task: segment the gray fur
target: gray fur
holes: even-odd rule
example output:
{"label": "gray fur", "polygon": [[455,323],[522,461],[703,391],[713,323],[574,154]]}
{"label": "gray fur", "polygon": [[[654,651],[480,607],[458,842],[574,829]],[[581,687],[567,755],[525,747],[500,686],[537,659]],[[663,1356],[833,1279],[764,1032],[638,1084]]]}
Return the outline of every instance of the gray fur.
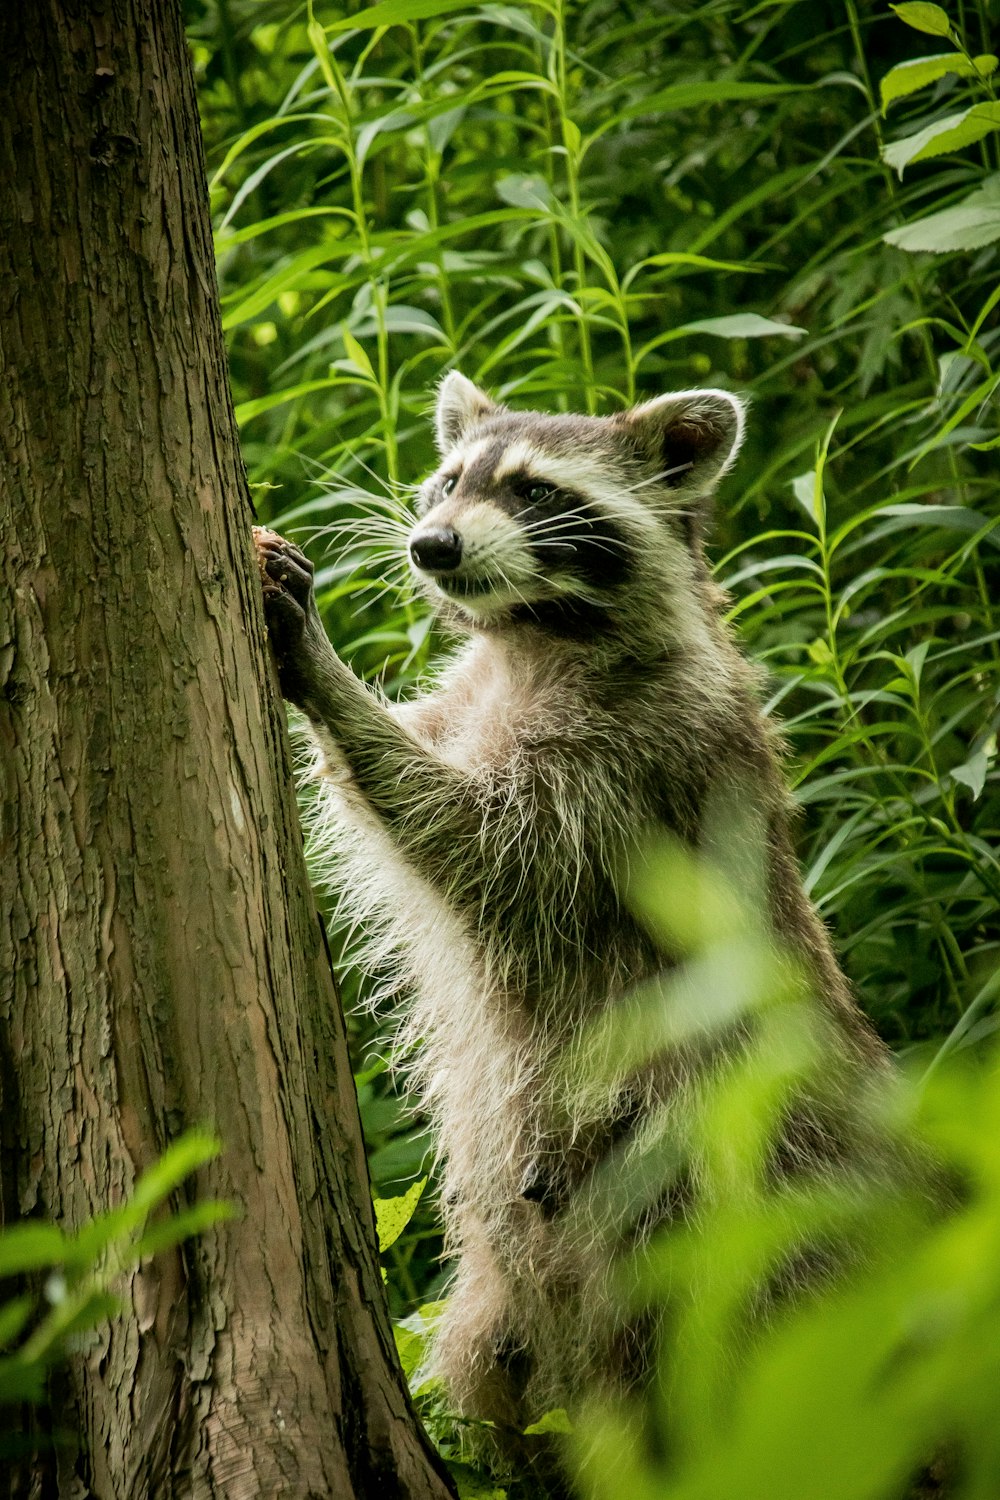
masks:
{"label": "gray fur", "polygon": [[[676,1048],[630,1078],[567,1095],[565,1060],[587,1024],[663,969],[664,958],[618,896],[618,876],[658,827],[697,849],[712,800],[737,792],[764,833],[769,924],[806,964],[826,1017],[831,1072],[878,1079],[884,1055],[848,993],[824,928],[804,894],[791,847],[778,739],[758,707],[756,674],[732,642],[700,545],[702,515],[710,490],[736,457],[744,423],[741,404],[725,392],[679,392],[610,419],[510,413],[454,374],[442,385],[437,418],[442,465],[423,487],[417,533],[445,526],[463,535],[463,562],[455,574],[418,580],[467,640],[423,695],[398,707],[359,681],[333,654],[308,593],[298,614],[278,569],[302,558],[285,544],[270,554],[264,590],[285,691],[310,718],[320,798],[311,835],[315,857],[331,874],[364,963],[408,997],[400,1040],[439,1147],[447,1247],[457,1266],[433,1361],[459,1410],[515,1427],[577,1396],[590,1380],[625,1383],[643,1366],[642,1334],[617,1309],[607,1288],[622,1228],[599,1221],[595,1168],[684,1114],[678,1102],[719,1059],[702,1047]],[[573,531],[583,507],[532,532],[501,470],[512,454],[523,494],[532,476],[572,478],[591,525],[606,522],[627,552],[627,583],[606,587],[575,573]],[[850,1127],[806,1107],[783,1143],[786,1162],[818,1165],[847,1151]],[[528,541],[556,527],[567,561],[542,570],[529,556]],[[460,596],[478,577],[494,581],[488,598]],[[688,1210],[682,1195],[657,1207],[660,1217]]]}

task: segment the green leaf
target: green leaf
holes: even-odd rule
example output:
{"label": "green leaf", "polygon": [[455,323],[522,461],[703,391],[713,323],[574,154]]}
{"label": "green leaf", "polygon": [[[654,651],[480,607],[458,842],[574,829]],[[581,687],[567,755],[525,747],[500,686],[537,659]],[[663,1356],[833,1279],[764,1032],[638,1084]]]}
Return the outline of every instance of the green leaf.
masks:
{"label": "green leaf", "polygon": [[795,497],[814,523],[818,523],[816,496],[816,474],[814,470],[810,470],[793,478],[791,484]]}
{"label": "green leaf", "polygon": [[562,129],[564,142],[568,150],[575,156],[579,154],[582,138],[579,128],[572,119],[566,118],[562,122]]}
{"label": "green leaf", "polygon": [[996,70],[998,58],[990,53],[970,59],[957,52],[910,59],[892,68],[881,80],[880,87],[883,115],[891,102],[907,96],[948,75],[985,78]]}
{"label": "green leaf", "polygon": [[930,646],[930,641],[926,639],[907,651],[903,659],[914,683],[919,685],[924,665]]}
{"label": "green leaf", "polygon": [[303,207],[287,211],[256,222],[234,231],[217,231],[215,238],[216,255],[220,257],[236,246],[253,240],[275,229],[314,218],[339,217],[354,221],[353,211],[335,206]]}
{"label": "green leaf", "polygon": [[755,313],[744,313],[700,320],[686,324],[676,332],[702,332],[725,338],[753,338],[771,336],[794,338],[802,337],[808,331],[797,326],[765,318]]}
{"label": "green leaf", "polygon": [[26,1325],[34,1306],[34,1300],[29,1294],[9,1300],[0,1307],[0,1348],[5,1348],[16,1339]]}
{"label": "green leaf", "polygon": [[373,1199],[380,1252],[385,1251],[397,1240],[412,1217],[428,1179],[426,1176],[415,1183],[402,1195],[387,1199]]}
{"label": "green leaf", "polygon": [[676,84],[642,98],[638,98],[619,112],[619,119],[650,113],[660,114],[688,109],[703,104],[737,101],[767,100],[803,90],[804,85],[758,83],[735,80],[716,79],[712,81]]}
{"label": "green leaf", "polygon": [[719,260],[688,252],[662,252],[647,258],[639,264],[644,267],[648,266],[687,265],[707,269],[716,269],[758,273],[763,271],[764,267],[744,261],[733,261]]}
{"label": "green leaf", "polygon": [[908,525],[935,526],[967,534],[981,533],[983,541],[1000,549],[1000,522],[993,523],[989,517],[981,512],[963,506],[916,503],[899,503],[879,507],[875,514],[880,519],[887,517],[898,518]]}
{"label": "green leaf", "polygon": [[[106,1319],[117,1315],[121,1309],[121,1300],[112,1293],[100,1287],[96,1287],[77,1299],[68,1302],[68,1315],[57,1316],[63,1309],[56,1309],[42,1326],[44,1330],[52,1322],[58,1334],[52,1345],[57,1348],[73,1334],[93,1328]],[[29,1346],[36,1336],[32,1335]]]}
{"label": "green leaf", "polygon": [[500,199],[513,207],[537,209],[549,207],[553,202],[552,191],[547,181],[539,174],[512,174],[498,179],[495,184],[495,190]]}
{"label": "green leaf", "polygon": [[902,176],[905,167],[915,162],[943,155],[974,143],[1000,127],[1000,103],[993,101],[988,103],[977,104],[962,112],[950,115],[900,140],[883,147],[883,159]]}
{"label": "green leaf", "polygon": [[395,1323],[393,1329],[397,1352],[404,1374],[409,1382],[422,1361],[427,1342],[427,1336],[404,1326],[400,1323]]}
{"label": "green leaf", "polygon": [[8,1276],[60,1263],[66,1257],[68,1246],[66,1238],[55,1225],[33,1222],[17,1223],[4,1230],[0,1238],[0,1276]]}
{"label": "green leaf", "polygon": [[394,1335],[401,1363],[408,1380],[412,1379],[422,1362],[429,1343],[447,1304],[442,1300],[425,1303],[407,1318],[396,1321],[393,1326]]}
{"label": "green leaf", "polygon": [[194,1171],[219,1155],[223,1145],[219,1139],[206,1133],[193,1130],[185,1133],[169,1145],[157,1161],[141,1175],[135,1184],[129,1206],[137,1212],[146,1213],[160,1202]]}
{"label": "green leaf", "polygon": [[[356,253],[360,242],[331,241],[310,246],[279,263],[277,269],[248,291],[243,289],[227,307],[223,319],[223,327],[228,330],[255,316],[275,302],[282,291],[292,289],[327,262],[337,260]],[[342,278],[331,275],[331,280],[336,280],[338,285],[344,285]]]}
{"label": "green leaf", "polygon": [[418,117],[412,110],[400,109],[381,114],[364,126],[358,133],[355,145],[355,153],[359,170],[363,167],[373,142],[380,134],[390,134],[396,131],[408,129],[415,123]]}
{"label": "green leaf", "polygon": [[350,364],[364,377],[377,385],[377,377],[367,354],[360,342],[344,327],[342,334],[344,344]]}
{"label": "green leaf", "polygon": [[[384,326],[391,332],[402,333],[411,333],[434,337],[444,342],[444,334],[438,322],[428,312],[421,308],[402,303],[388,305],[383,315]],[[377,327],[373,318],[371,322],[359,325],[359,331],[370,331],[374,335]]]}
{"label": "green leaf", "polygon": [[720,260],[690,252],[671,251],[659,253],[643,259],[632,266],[622,279],[622,290],[627,290],[638,276],[649,268],[657,269],[676,266],[698,270],[715,270],[739,272],[747,274],[761,274],[766,270],[765,266],[748,262],[740,262]]}
{"label": "green leaf", "polygon": [[485,1477],[468,1464],[454,1459],[448,1459],[447,1466],[460,1500],[507,1500],[507,1490],[498,1486],[490,1479]]}
{"label": "green leaf", "polygon": [[210,193],[218,186],[233,162],[257,139],[264,134],[274,129],[286,127],[289,123],[301,123],[307,121],[318,121],[329,127],[331,121],[328,115],[314,112],[281,115],[261,121],[242,134],[230,149],[209,183]]}
{"label": "green leaf", "polygon": [[952,30],[951,23],[945,11],[938,5],[921,0],[911,0],[911,3],[894,4],[890,7],[903,22],[912,28],[926,34],[944,37],[950,36]]}
{"label": "green leaf", "polygon": [[572,1434],[575,1430],[565,1408],[553,1408],[545,1413],[535,1422],[525,1427],[524,1431],[525,1435],[532,1435],[550,1433]]}
{"label": "green leaf", "polygon": [[241,426],[247,423],[255,417],[280,405],[316,391],[343,386],[357,386],[358,382],[352,377],[329,377],[301,383],[269,393],[269,395],[242,403],[235,408],[235,414],[238,422]]}
{"label": "green leaf", "polygon": [[209,1200],[181,1211],[147,1229],[138,1242],[133,1253],[139,1259],[171,1247],[190,1237],[203,1232],[215,1223],[233,1218],[236,1212],[236,1205],[220,1200]]}
{"label": "green leaf", "polygon": [[989,758],[984,747],[980,748],[963,764],[953,768],[950,773],[952,778],[970,789],[974,800],[978,800],[983,790],[989,766]]}
{"label": "green leaf", "polygon": [[469,0],[383,0],[378,4],[365,8],[326,27],[327,33],[336,33],[347,30],[374,29],[410,21],[430,18],[459,11],[471,10]]}
{"label": "green leaf", "polygon": [[986,182],[961,203],[886,233],[883,237],[886,242],[909,252],[928,252],[937,254],[978,249],[1000,238],[1000,177],[994,177]]}
{"label": "green leaf", "polygon": [[84,1225],[67,1244],[67,1262],[73,1265],[85,1265],[112,1242],[126,1242],[143,1228],[150,1213],[193,1171],[218,1155],[222,1145],[216,1138],[196,1131],[188,1131],[168,1147],[160,1158],[137,1179],[130,1198],[120,1206]]}
{"label": "green leaf", "polygon": [[243,181],[235,194],[219,227],[219,232],[224,231],[246,199],[271,171],[285,160],[299,153],[307,154],[317,149],[318,141],[296,141],[270,156]]}

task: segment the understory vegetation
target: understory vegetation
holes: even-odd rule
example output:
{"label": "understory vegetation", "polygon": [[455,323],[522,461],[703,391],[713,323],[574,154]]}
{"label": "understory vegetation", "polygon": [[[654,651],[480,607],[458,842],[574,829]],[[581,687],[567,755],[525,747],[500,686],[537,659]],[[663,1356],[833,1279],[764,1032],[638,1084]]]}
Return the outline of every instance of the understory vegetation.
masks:
{"label": "understory vegetation", "polygon": [[[942,1461],[969,1500],[996,1494],[1000,1453],[991,1407],[1000,1351],[1000,1079],[992,1035],[997,1028],[1000,648],[998,455],[1000,139],[994,0],[883,6],[847,3],[389,0],[368,8],[286,0],[192,0],[189,6],[213,196],[219,273],[243,446],[262,521],[305,544],[317,563],[319,604],[334,645],[360,674],[405,693],[446,645],[407,588],[402,539],[408,492],[434,464],[429,410],[439,377],[454,366],[512,406],[607,413],[664,390],[718,384],[752,398],[747,445],[718,497],[710,554],[746,650],[760,662],[767,704],[785,725],[805,878],[863,1006],[901,1059],[901,1092],[886,1106],[927,1137],[961,1186],[962,1210],[943,1223],[906,1194],[869,1200],[767,1195],[760,1166],[790,1080],[814,1065],[796,1001],[777,983],[740,981],[744,926],[679,934],[693,977],[769,1015],[757,1054],[710,1099],[691,1130],[717,1165],[719,1194],[695,1236],[674,1235],[650,1255],[636,1294],[658,1304],[671,1287],[663,1380],[643,1412],[600,1412],[568,1441],[594,1497],[877,1497],[898,1494],[923,1464]],[[427,1137],[394,1083],[382,1022],[354,1016],[355,1059],[376,1196],[407,1203],[381,1212],[387,1274],[405,1362],[414,1372],[444,1279],[434,1212]],[[737,1359],[739,1310],[748,1288],[803,1239],[847,1224],[868,1249],[863,1275],[784,1319]],[[463,1436],[428,1390],[423,1397],[445,1451],[459,1457]],[[681,883],[715,876],[669,866]],[[738,1215],[724,1185],[743,1183]]]}

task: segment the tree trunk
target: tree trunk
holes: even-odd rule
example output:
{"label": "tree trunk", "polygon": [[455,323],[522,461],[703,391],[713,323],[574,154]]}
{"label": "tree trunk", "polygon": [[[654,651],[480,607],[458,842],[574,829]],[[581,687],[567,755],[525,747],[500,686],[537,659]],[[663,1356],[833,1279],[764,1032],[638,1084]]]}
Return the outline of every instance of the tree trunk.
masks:
{"label": "tree trunk", "polygon": [[450,1489],[414,1419],[397,1363],[378,1268],[358,1113],[329,962],[305,876],[283,721],[268,666],[246,491],[226,379],[195,96],[177,0],[6,0],[0,7],[0,778],[3,814],[0,866],[0,1191],[5,1220],[33,1214],[73,1227],[123,1199],[136,1177],[185,1126],[209,1123],[224,1139],[224,1155],[199,1175],[197,1194],[237,1200],[240,1216],[185,1248],[140,1267],[123,1284],[124,1312],[73,1361],[53,1392],[52,1422],[77,1440],[24,1462],[0,1492],[107,1500],[258,1496],[443,1497]]}

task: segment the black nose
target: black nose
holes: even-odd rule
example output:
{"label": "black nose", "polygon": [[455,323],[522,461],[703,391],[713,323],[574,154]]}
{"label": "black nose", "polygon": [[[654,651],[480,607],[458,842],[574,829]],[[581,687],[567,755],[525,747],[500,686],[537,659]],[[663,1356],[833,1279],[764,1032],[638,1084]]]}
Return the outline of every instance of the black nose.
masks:
{"label": "black nose", "polygon": [[458,567],[462,558],[462,538],[453,528],[435,527],[420,532],[410,540],[409,551],[414,563],[421,569],[432,572],[448,572]]}

